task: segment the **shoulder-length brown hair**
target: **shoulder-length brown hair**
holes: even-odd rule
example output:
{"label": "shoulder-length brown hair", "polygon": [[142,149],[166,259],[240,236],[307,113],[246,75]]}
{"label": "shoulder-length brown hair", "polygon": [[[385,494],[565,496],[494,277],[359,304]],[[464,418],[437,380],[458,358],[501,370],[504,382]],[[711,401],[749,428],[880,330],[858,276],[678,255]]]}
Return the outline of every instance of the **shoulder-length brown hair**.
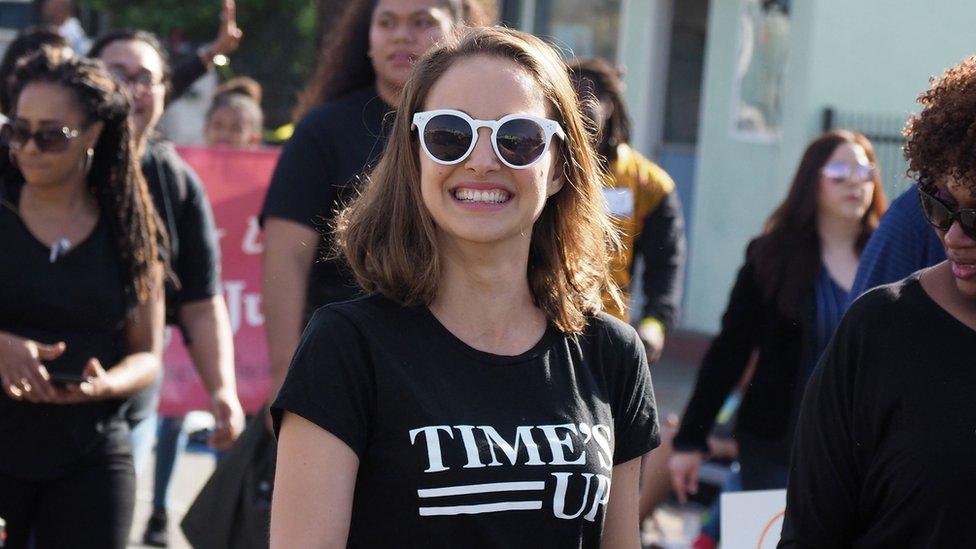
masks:
{"label": "shoulder-length brown hair", "polygon": [[588,316],[602,309],[601,292],[607,291],[619,301],[619,292],[609,273],[609,260],[619,248],[619,239],[607,215],[602,191],[603,177],[563,62],[550,46],[532,35],[500,27],[470,28],[456,38],[434,48],[418,62],[403,92],[394,125],[386,150],[361,194],[337,216],[336,247],[348,262],[360,286],[369,292],[379,292],[405,305],[427,305],[434,299],[441,278],[441,261],[437,245],[435,224],[423,203],[420,186],[419,146],[410,126],[413,113],[422,110],[432,87],[456,61],[475,56],[491,56],[513,61],[533,76],[547,103],[550,115],[562,125],[567,139],[559,144],[559,157],[562,164],[564,184],[561,190],[549,198],[534,227],[530,245],[527,275],[534,302],[557,328],[566,333],[578,333],[586,326]]}
{"label": "shoulder-length brown hair", "polygon": [[[750,252],[750,260],[755,263],[762,292],[765,298],[776,303],[781,312],[793,318],[799,318],[821,267],[821,244],[817,226],[818,192],[822,169],[838,146],[846,143],[862,145],[870,162],[876,165],[877,159],[872,143],[862,134],[845,130],[834,130],[820,135],[808,145],[802,157],[786,198],[766,221],[762,235]],[[887,207],[887,203],[879,173],[877,169],[873,179],[874,187],[871,205],[861,219],[861,229],[855,244],[855,251],[859,256]]]}

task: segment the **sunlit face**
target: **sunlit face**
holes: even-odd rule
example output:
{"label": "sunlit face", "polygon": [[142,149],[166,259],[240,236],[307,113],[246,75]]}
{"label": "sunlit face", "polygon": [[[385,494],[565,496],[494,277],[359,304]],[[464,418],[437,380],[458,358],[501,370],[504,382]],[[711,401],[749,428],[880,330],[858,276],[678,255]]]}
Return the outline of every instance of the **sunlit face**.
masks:
{"label": "sunlit face", "polygon": [[372,14],[369,38],[369,54],[380,85],[392,89],[399,90],[405,84],[414,63],[435,43],[453,30],[454,24],[450,13],[441,0],[379,0]]}
{"label": "sunlit face", "polygon": [[12,119],[13,124],[27,126],[32,133],[44,128],[55,129],[67,127],[70,131],[78,130],[77,136],[68,140],[66,150],[46,152],[42,151],[33,137],[18,148],[12,148],[12,155],[27,184],[42,187],[55,187],[84,178],[87,150],[95,146],[102,128],[101,122],[89,123],[72,90],[57,84],[37,82],[28,84],[20,93]]}
{"label": "sunlit face", "polygon": [[818,210],[820,215],[849,220],[862,220],[872,203],[875,184],[873,171],[875,168],[869,159],[865,150],[860,144],[845,142],[836,148],[822,168],[818,190]]}
{"label": "sunlit face", "polygon": [[205,138],[209,146],[222,146],[240,148],[256,145],[260,140],[260,134],[256,131],[254,121],[250,120],[250,116],[243,109],[230,105],[225,105],[215,109],[210,116],[204,131]]}
{"label": "sunlit face", "polygon": [[132,119],[137,139],[141,139],[155,127],[163,113],[165,98],[165,86],[163,82],[163,61],[158,52],[149,44],[140,40],[119,40],[111,43],[102,51],[100,58],[111,72],[125,82],[133,99]]}
{"label": "sunlit face", "polygon": [[[438,228],[439,236],[458,242],[487,243],[522,241],[527,247],[531,237],[533,224],[541,213],[548,198],[562,187],[562,169],[556,151],[559,147],[554,143],[539,161],[528,168],[514,169],[502,164],[492,148],[489,128],[480,128],[475,148],[465,160],[453,165],[439,165],[419,150],[422,199]],[[475,56],[455,62],[432,87],[424,105],[423,110],[454,109],[462,111],[475,119],[496,120],[508,114],[517,113],[552,118],[537,82],[530,74],[513,61],[497,57]]]}
{"label": "sunlit face", "polygon": [[[964,297],[976,301],[976,240],[962,230],[957,219],[947,231],[936,230],[945,247],[947,258],[950,262],[957,288]],[[940,185],[936,197],[952,210],[976,208],[976,198],[970,188],[957,181],[951,180]]]}

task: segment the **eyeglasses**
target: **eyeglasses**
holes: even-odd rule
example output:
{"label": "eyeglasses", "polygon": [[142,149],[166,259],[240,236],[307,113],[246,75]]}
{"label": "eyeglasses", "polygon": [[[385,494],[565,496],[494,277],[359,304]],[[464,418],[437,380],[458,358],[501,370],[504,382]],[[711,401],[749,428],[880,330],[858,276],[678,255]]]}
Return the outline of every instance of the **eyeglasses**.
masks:
{"label": "eyeglasses", "polygon": [[44,127],[32,132],[28,124],[15,122],[3,124],[0,128],[0,144],[15,150],[23,149],[32,138],[39,151],[47,153],[57,153],[64,152],[68,148],[70,141],[80,135],[81,130],[70,128],[66,126],[60,127]]}
{"label": "eyeglasses", "polygon": [[144,94],[160,83],[150,72],[141,72],[131,75],[121,70],[113,70],[109,69],[110,74],[126,86],[136,95]]}
{"label": "eyeglasses", "polygon": [[919,193],[923,214],[927,221],[934,227],[942,231],[948,231],[954,222],[958,221],[963,232],[971,238],[976,239],[976,209],[958,209],[954,211],[936,197],[919,188]]}
{"label": "eyeglasses", "polygon": [[876,177],[877,169],[875,165],[871,164],[856,164],[852,165],[845,162],[832,162],[825,165],[821,171],[822,175],[828,178],[839,182],[849,180],[861,183],[871,181]]}
{"label": "eyeglasses", "polygon": [[547,153],[553,134],[565,141],[565,135],[558,122],[525,114],[509,114],[497,120],[477,120],[460,111],[451,109],[440,109],[414,113],[412,126],[418,129],[422,149],[433,161],[443,165],[453,165],[464,161],[476,146],[479,127],[491,128],[491,144],[498,158],[507,166],[514,169],[528,168],[540,160]]}

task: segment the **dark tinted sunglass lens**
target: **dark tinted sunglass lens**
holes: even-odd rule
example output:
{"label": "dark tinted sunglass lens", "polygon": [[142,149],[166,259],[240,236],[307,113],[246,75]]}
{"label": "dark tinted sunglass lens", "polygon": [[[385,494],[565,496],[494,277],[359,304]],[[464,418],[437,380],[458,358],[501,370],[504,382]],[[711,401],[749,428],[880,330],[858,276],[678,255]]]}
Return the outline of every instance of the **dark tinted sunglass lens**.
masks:
{"label": "dark tinted sunglass lens", "polygon": [[8,144],[14,148],[22,148],[30,139],[32,134],[31,133],[30,128],[25,125],[11,125],[9,128],[9,133]]}
{"label": "dark tinted sunglass lens", "polygon": [[526,166],[537,160],[542,154],[546,145],[544,129],[536,122],[526,119],[514,119],[505,123],[497,129],[496,141],[500,155],[509,163],[516,166]]}
{"label": "dark tinted sunglass lens", "polygon": [[927,220],[934,226],[942,230],[946,230],[951,226],[952,220],[952,213],[948,208],[937,199],[924,192],[920,192],[923,212]]}
{"label": "dark tinted sunglass lens", "polygon": [[68,143],[68,138],[61,129],[45,128],[38,131],[35,135],[35,141],[39,149],[45,152],[62,152],[67,149]]}
{"label": "dark tinted sunglass lens", "polygon": [[471,144],[472,136],[471,127],[467,121],[455,115],[437,115],[427,122],[423,136],[424,143],[430,154],[441,161],[450,162],[460,159],[468,150]]}
{"label": "dark tinted sunglass lens", "polygon": [[959,212],[958,218],[962,229],[970,238],[976,239],[976,210],[968,209]]}

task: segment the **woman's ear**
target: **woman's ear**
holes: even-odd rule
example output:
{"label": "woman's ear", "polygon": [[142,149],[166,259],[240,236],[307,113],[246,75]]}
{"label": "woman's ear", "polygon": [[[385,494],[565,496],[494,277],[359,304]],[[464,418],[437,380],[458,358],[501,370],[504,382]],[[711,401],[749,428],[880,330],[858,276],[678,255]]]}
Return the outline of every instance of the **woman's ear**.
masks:
{"label": "woman's ear", "polygon": [[565,179],[565,169],[560,169],[556,170],[553,170],[552,176],[547,184],[547,198],[552,196],[561,190],[564,185]]}
{"label": "woman's ear", "polygon": [[85,149],[94,148],[97,143],[104,128],[104,122],[99,120],[93,123],[85,130],[84,134]]}

